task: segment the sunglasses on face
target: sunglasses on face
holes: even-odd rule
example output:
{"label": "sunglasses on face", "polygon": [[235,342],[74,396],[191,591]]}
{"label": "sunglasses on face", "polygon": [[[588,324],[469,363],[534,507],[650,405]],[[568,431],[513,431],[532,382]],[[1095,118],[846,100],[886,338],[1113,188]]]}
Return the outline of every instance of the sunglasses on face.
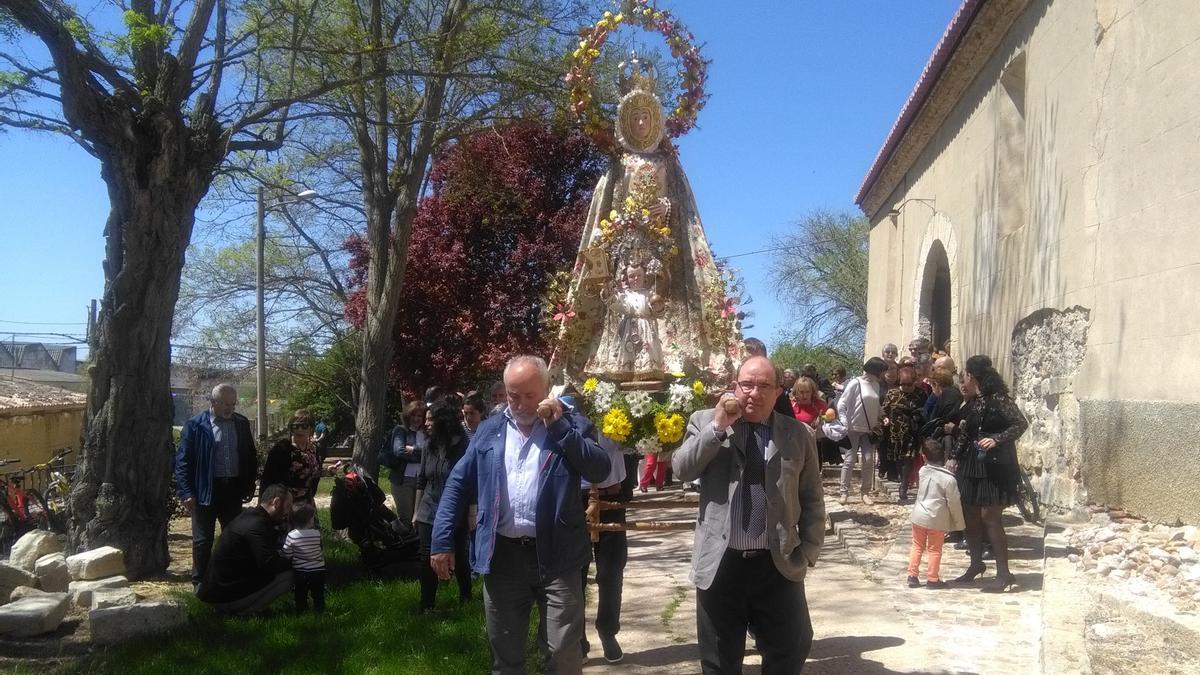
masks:
{"label": "sunglasses on face", "polygon": [[311,424],[298,423],[294,423],[289,425],[290,429],[294,431],[301,430],[307,430],[313,428]]}

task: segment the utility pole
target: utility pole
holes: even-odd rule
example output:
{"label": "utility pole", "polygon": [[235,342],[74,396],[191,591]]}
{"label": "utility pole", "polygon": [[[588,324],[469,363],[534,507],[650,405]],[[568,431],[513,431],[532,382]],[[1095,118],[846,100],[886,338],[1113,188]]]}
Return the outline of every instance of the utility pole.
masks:
{"label": "utility pole", "polygon": [[[257,333],[256,358],[257,418],[256,431],[260,449],[265,445],[269,432],[267,417],[266,356],[265,341],[266,337],[265,318],[265,218],[267,210],[263,186],[259,186],[257,190],[256,245],[256,325]],[[276,200],[272,207],[285,207],[290,204],[305,202],[319,196],[315,190],[304,190],[289,200]]]}
{"label": "utility pole", "polygon": [[260,185],[257,190],[256,249],[256,326],[257,330],[256,359],[256,386],[257,416],[256,429],[260,451],[265,445],[268,433],[267,424],[266,376],[265,363],[265,308],[264,303],[265,267],[265,211],[264,188]]}

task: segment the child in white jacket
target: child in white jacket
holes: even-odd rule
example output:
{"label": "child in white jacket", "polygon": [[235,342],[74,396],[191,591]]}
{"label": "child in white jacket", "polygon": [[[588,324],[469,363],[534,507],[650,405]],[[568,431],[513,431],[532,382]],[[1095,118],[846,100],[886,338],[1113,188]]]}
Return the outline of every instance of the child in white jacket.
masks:
{"label": "child in white jacket", "polygon": [[910,519],[912,524],[912,543],[909,560],[907,583],[910,588],[920,587],[918,573],[922,554],[928,551],[927,589],[944,589],[947,585],[939,576],[942,549],[946,532],[964,529],[965,525],[959,490],[953,473],[944,468],[945,452],[942,444],[928,438],[922,445],[922,451],[926,464],[920,469],[918,492]]}

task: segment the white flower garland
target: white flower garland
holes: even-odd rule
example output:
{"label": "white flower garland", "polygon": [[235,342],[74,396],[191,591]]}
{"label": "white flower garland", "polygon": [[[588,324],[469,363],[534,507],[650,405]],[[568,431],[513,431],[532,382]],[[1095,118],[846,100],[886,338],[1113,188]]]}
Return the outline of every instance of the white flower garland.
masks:
{"label": "white flower garland", "polygon": [[635,447],[641,454],[656,454],[661,452],[663,448],[660,442],[654,437],[648,437],[638,440]]}
{"label": "white flower garland", "polygon": [[669,387],[669,397],[667,405],[669,410],[685,413],[689,413],[693,411],[694,397],[694,393],[691,387],[683,384],[671,384]]}
{"label": "white flower garland", "polygon": [[640,391],[635,391],[626,395],[626,399],[629,406],[629,410],[632,417],[637,418],[643,417],[651,412],[653,408],[653,400],[648,392]]}
{"label": "white flower garland", "polygon": [[592,393],[593,403],[596,410],[601,413],[606,413],[612,408],[616,391],[616,387],[614,383],[601,381],[597,384]]}

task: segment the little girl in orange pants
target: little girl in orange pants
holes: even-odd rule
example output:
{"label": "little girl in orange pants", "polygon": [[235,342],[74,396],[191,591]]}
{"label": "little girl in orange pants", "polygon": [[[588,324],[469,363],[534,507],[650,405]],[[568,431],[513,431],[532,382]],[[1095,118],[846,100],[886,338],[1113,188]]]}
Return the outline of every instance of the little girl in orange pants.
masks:
{"label": "little girl in orange pants", "polygon": [[912,545],[910,550],[907,583],[910,588],[920,587],[918,573],[922,554],[928,552],[928,561],[926,575],[928,589],[946,588],[946,582],[940,580],[939,572],[942,549],[946,532],[965,528],[964,519],[960,496],[954,474],[944,468],[945,452],[941,442],[927,439],[922,445],[922,454],[926,463],[920,470],[918,490],[910,519],[912,524]]}

